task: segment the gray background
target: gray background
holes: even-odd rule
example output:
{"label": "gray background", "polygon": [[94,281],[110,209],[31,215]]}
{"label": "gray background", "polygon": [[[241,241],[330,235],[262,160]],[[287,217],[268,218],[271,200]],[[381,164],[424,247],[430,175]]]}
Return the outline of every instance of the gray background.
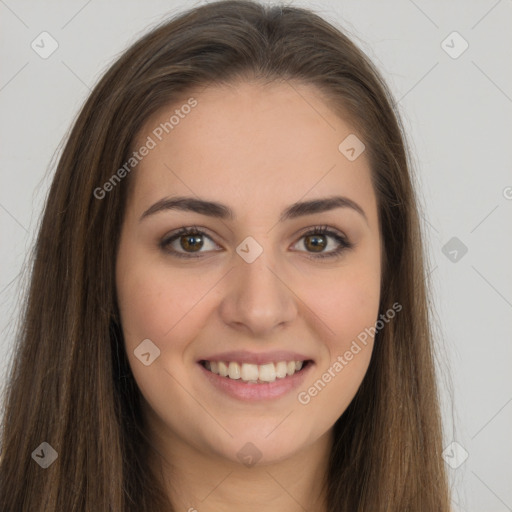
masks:
{"label": "gray background", "polygon": [[[422,203],[425,235],[430,256],[429,267],[436,313],[435,330],[440,349],[438,362],[442,373],[443,406],[446,428],[446,462],[453,484],[453,511],[490,512],[512,511],[512,376],[512,288],[511,253],[512,175],[511,170],[512,120],[512,0],[488,0],[436,2],[422,0],[368,1],[322,1],[287,2],[309,7],[344,29],[381,69],[398,102],[409,137]],[[0,204],[1,243],[0,254],[0,385],[5,382],[5,370],[12,353],[13,332],[24,280],[22,275],[61,144],[85,97],[107,67],[126,47],[163,18],[199,2],[152,1],[30,1],[0,0],[0,109],[1,171]],[[43,60],[30,46],[44,30],[50,33],[60,46],[51,56]],[[451,33],[456,30],[470,46],[458,56],[465,43]]]}

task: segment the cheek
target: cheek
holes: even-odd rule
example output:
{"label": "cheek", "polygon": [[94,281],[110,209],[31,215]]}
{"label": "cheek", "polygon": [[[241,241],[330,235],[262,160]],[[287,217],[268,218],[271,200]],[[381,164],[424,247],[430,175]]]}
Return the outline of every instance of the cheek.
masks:
{"label": "cheek", "polygon": [[341,272],[336,277],[324,282],[324,286],[312,286],[308,295],[308,302],[327,327],[327,338],[331,359],[348,349],[353,339],[366,329],[375,325],[378,315],[380,296],[380,275],[378,261],[375,266],[352,266]]}
{"label": "cheek", "polygon": [[174,337],[173,332],[181,329],[188,324],[185,317],[199,302],[204,292],[205,280],[190,279],[186,272],[175,272],[163,271],[160,265],[146,262],[142,258],[130,260],[129,267],[121,264],[118,273],[118,297],[122,323],[125,334],[127,344],[137,343],[147,338],[162,342],[169,337]]}
{"label": "cheek", "polygon": [[361,260],[356,264],[352,264],[338,274],[335,279],[326,280],[323,285],[311,287],[310,302],[317,314],[328,328],[323,331],[326,335],[323,340],[328,350],[328,357],[323,360],[308,383],[302,388],[299,402],[306,406],[312,414],[320,414],[326,423],[334,422],[346,409],[355,395],[367,371],[373,348],[373,328],[378,318],[380,297],[380,268],[378,259],[372,257],[370,262]]}
{"label": "cheek", "polygon": [[[174,380],[169,374],[169,370],[173,377],[184,380],[186,376],[182,364],[188,341],[196,336],[200,326],[194,317],[200,310],[198,304],[204,294],[208,279],[191,279],[186,272],[170,272],[157,263],[132,252],[130,258],[120,259],[117,274],[117,284],[118,300],[127,356],[137,384],[145,398],[156,411],[172,396],[174,401],[184,408],[188,405],[180,402],[179,388],[172,387]],[[137,356],[139,345],[146,339],[151,340],[160,352],[150,365],[145,366]],[[161,412],[164,417],[168,412],[164,408]]]}
{"label": "cheek", "polygon": [[364,287],[360,281],[351,285],[349,281],[344,281],[344,287],[334,290],[329,301],[324,298],[325,321],[334,333],[328,336],[324,340],[328,350],[329,356],[321,361],[311,379],[302,386],[297,397],[298,401],[311,416],[318,418],[317,428],[322,429],[332,425],[344,413],[356,394],[367,372],[373,349],[373,332],[370,328],[374,326],[378,315],[378,306],[379,288],[370,283]]}

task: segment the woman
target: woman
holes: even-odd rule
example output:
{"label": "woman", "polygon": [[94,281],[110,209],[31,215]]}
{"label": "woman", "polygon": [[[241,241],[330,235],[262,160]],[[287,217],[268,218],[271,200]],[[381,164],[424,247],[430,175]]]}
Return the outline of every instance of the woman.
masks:
{"label": "woman", "polygon": [[449,511],[449,492],[441,456],[442,433],[433,360],[418,215],[403,133],[391,95],[375,68],[345,35],[310,11],[291,7],[265,7],[249,1],[222,1],[195,8],[158,27],[127,50],[97,84],[76,121],[57,168],[40,227],[29,293],[7,395],[3,426],[0,510],[167,511],[174,510]]}

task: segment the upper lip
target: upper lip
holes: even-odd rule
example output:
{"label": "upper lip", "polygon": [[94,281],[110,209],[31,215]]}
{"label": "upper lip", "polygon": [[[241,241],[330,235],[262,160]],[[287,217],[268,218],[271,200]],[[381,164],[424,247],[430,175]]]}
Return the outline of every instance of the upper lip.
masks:
{"label": "upper lip", "polygon": [[219,353],[198,359],[198,362],[205,361],[217,361],[247,363],[260,365],[273,362],[288,361],[301,361],[312,360],[312,358],[306,355],[300,353],[289,351],[275,351],[258,353],[241,350]]}

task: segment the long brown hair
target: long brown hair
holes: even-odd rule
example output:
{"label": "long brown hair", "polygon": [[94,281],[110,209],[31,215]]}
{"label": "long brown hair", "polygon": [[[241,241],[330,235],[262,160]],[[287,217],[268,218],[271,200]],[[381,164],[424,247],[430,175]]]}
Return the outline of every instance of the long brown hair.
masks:
{"label": "long brown hair", "polygon": [[[372,63],[342,31],[306,9],[287,6],[263,6],[252,1],[220,1],[195,8],[161,24],[130,47],[110,68],[91,93],[74,124],[57,167],[39,229],[27,299],[21,319],[5,400],[1,437],[0,504],[1,511],[114,511],[173,510],[157,480],[150,473],[146,455],[150,449],[140,408],[141,396],[127,361],[118,313],[114,276],[119,235],[127,198],[127,183],[119,183],[102,199],[93,194],[128,160],[133,142],[144,121],[161,107],[182,98],[192,87],[254,79],[310,83],[328,98],[330,108],[346,116],[366,143],[377,199],[381,234],[384,246],[380,311],[387,311],[396,301],[402,305],[401,313],[377,334],[369,369],[353,401],[334,425],[334,442],[328,468],[328,510],[342,512],[445,512],[449,510],[449,490],[441,456],[442,434],[418,208],[411,177],[411,163],[398,111],[390,92]],[[44,470],[32,455],[46,441],[58,454],[56,461]]]}

